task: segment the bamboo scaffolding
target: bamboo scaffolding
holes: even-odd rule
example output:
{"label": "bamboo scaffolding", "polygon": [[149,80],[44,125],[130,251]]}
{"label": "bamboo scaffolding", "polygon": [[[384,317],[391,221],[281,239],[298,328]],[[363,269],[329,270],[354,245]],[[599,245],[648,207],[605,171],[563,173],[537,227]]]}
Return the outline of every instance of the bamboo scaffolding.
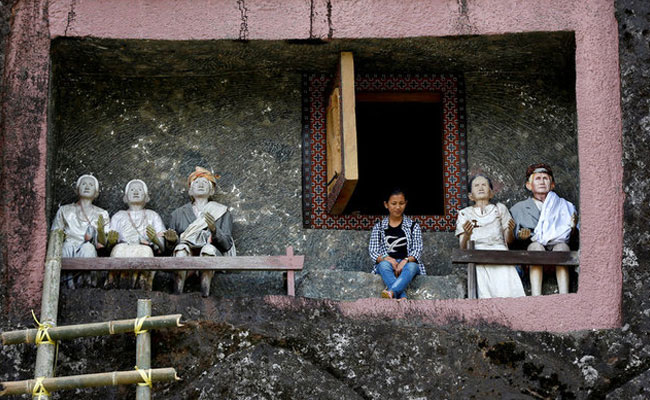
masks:
{"label": "bamboo scaffolding", "polygon": [[[61,267],[62,247],[65,236],[63,230],[53,230],[50,235],[46,255],[41,308],[40,319],[41,324],[53,327],[55,327],[57,323]],[[35,367],[35,377],[53,377],[54,361],[56,350],[56,344],[52,344],[47,342],[43,342],[38,346]],[[41,396],[40,399],[48,400],[50,396]]]}
{"label": "bamboo scaffolding", "polygon": [[[144,383],[144,380],[138,371],[135,370],[131,371],[119,371],[103,373],[81,375],[53,378],[46,378],[41,382],[48,392],[81,388],[122,385],[131,384]],[[37,382],[35,379],[20,381],[6,382],[0,383],[0,396],[10,395],[31,394]],[[179,379],[174,368],[159,368],[157,369],[151,369],[151,382],[157,382],[178,381]]]}
{"label": "bamboo scaffolding", "polygon": [[[151,368],[151,337],[149,332],[142,332],[137,334],[136,339],[136,367],[142,370],[147,370]],[[151,315],[152,308],[150,299],[138,299],[137,306],[137,318],[144,318]],[[151,388],[147,385],[138,385],[136,388],[136,400],[151,400]]]}
{"label": "bamboo scaffolding", "polygon": [[[94,323],[73,325],[50,328],[48,332],[52,340],[61,340],[72,339],[81,337],[96,336],[133,332],[134,330],[136,319],[128,319]],[[170,315],[148,317],[144,322],[141,329],[145,330],[165,328],[166,327],[179,327],[183,326],[180,322],[182,314],[174,314]],[[27,343],[34,343],[38,329],[29,329],[25,330],[12,331],[1,333],[3,345]]]}
{"label": "bamboo scaffolding", "polygon": [[[150,354],[151,339],[148,330],[174,326],[180,327],[181,314],[151,317],[151,300],[138,300],[138,319],[131,319],[56,327],[58,310],[62,246],[64,238],[63,230],[54,230],[51,234],[48,244],[43,284],[42,302],[39,329],[30,329],[1,333],[3,344],[35,343],[38,336],[42,336],[38,345],[35,372],[36,379],[0,383],[0,396],[9,395],[32,394],[32,399],[49,400],[50,396],[49,392],[69,389],[140,383],[136,391],[136,400],[151,400],[150,386],[152,382],[180,380],[173,368],[151,369]],[[54,362],[57,340],[124,333],[137,332],[136,371],[120,371],[53,378]]]}

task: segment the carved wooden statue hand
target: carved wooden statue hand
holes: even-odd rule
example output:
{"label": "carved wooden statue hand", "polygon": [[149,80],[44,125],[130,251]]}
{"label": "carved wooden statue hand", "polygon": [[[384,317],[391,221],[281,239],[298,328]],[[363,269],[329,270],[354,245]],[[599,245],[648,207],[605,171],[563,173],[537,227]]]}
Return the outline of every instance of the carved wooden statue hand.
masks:
{"label": "carved wooden statue hand", "polygon": [[97,242],[103,246],[106,245],[106,235],[104,229],[104,219],[101,213],[98,217],[97,222]]}
{"label": "carved wooden statue hand", "polygon": [[470,222],[468,219],[463,225],[463,229],[468,238],[471,237],[472,232],[473,232],[474,225],[471,220]]}
{"label": "carved wooden statue hand", "polygon": [[168,230],[164,232],[163,236],[167,242],[172,243],[176,243],[178,240],[178,235],[176,231],[172,229],[168,229]]}
{"label": "carved wooden statue hand", "polygon": [[108,247],[112,247],[116,245],[119,239],[119,235],[118,232],[112,230],[108,232],[107,239],[107,243]]}
{"label": "carved wooden statue hand", "polygon": [[204,217],[209,229],[213,233],[217,232],[216,231],[216,226],[214,217],[210,214],[211,213],[206,212]]}
{"label": "carved wooden statue hand", "polygon": [[162,244],[160,242],[155,230],[152,225],[147,225],[146,230],[146,234],[149,241],[154,244],[160,248],[162,248]]}

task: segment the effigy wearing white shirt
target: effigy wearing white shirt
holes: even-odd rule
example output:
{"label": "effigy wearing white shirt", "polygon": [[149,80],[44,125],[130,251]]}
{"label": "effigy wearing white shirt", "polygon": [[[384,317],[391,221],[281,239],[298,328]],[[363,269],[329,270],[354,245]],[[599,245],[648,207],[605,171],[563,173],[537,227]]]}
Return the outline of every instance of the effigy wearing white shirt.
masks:
{"label": "effigy wearing white shirt", "polygon": [[92,257],[96,256],[96,251],[92,254],[80,254],[86,251],[81,246],[86,242],[85,237],[86,232],[91,233],[93,245],[96,241],[96,237],[98,217],[102,215],[104,222],[104,229],[107,230],[110,223],[109,215],[107,211],[92,204],[86,208],[77,203],[72,203],[60,207],[57,212],[51,227],[52,230],[60,229],[64,231],[65,237],[62,252],[62,257]]}

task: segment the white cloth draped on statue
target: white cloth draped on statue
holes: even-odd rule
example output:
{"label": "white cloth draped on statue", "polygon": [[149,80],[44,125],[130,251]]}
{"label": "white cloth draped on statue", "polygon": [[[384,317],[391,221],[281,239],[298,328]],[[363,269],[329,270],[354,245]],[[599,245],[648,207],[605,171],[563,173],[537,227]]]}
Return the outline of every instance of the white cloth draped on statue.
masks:
{"label": "white cloth draped on statue", "polygon": [[576,209],[572,203],[558,196],[555,192],[551,191],[548,194],[543,204],[538,222],[534,230],[534,234],[532,240],[545,246],[568,242],[574,225],[574,214],[576,214]]}
{"label": "white cloth draped on statue", "polygon": [[[213,217],[215,221],[219,220],[228,210],[228,207],[214,201],[211,201],[206,204],[197,217],[183,232],[180,236],[180,244],[188,244],[194,248],[199,248],[204,246],[209,243],[209,237],[210,235],[208,226],[205,220],[205,213],[209,213]],[[236,251],[234,241],[231,247],[225,255],[230,256],[236,256]]]}

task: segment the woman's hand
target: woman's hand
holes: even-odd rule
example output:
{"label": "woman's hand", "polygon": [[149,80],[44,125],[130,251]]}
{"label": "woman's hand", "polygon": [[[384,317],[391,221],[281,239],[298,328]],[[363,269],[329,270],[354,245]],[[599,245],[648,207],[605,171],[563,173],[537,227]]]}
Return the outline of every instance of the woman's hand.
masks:
{"label": "woman's hand", "polygon": [[394,271],[398,264],[397,261],[392,257],[388,256],[384,258],[383,261],[388,261],[391,265],[393,268]]}
{"label": "woman's hand", "polygon": [[396,277],[399,277],[404,267],[408,262],[408,259],[404,259],[395,266],[395,264],[393,267],[395,274]]}

